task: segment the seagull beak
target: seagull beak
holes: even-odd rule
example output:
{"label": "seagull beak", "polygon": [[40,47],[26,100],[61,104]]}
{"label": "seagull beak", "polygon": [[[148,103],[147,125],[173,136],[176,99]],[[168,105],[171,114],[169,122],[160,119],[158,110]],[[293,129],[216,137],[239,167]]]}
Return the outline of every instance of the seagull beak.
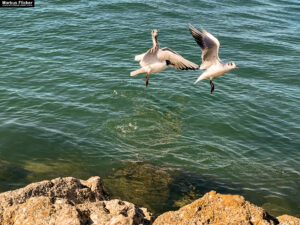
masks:
{"label": "seagull beak", "polygon": [[238,69],[238,66],[237,66],[234,68]]}

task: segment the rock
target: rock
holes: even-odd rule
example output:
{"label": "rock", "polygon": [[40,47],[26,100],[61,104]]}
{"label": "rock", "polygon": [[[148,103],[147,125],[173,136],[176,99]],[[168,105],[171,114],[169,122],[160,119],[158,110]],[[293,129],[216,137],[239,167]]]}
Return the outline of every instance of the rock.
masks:
{"label": "rock", "polygon": [[86,181],[81,180],[70,177],[54,179],[31,184],[23,188],[13,191],[11,191],[0,194],[0,224],[10,225],[25,224],[54,224],[75,225],[82,224],[151,224],[151,214],[144,208],[139,208],[131,203],[115,199],[111,200],[103,187],[100,177],[93,177]]}
{"label": "rock", "polygon": [[22,204],[17,204],[7,208],[4,212],[3,217],[3,223],[6,224],[22,225],[23,224],[37,224],[42,225],[53,224],[69,224],[80,225],[80,215],[76,208],[67,202],[62,199],[57,199],[53,202],[50,197],[34,197],[27,199],[29,200]]}
{"label": "rock", "polygon": [[300,225],[300,219],[292,216],[287,215],[284,215],[277,217],[278,220],[281,225]]}
{"label": "rock", "polygon": [[282,224],[300,224],[298,219],[294,217],[295,223],[287,223],[285,222],[291,220],[289,217],[275,218],[270,215],[263,209],[250,203],[244,199],[244,197],[237,195],[227,195],[219,194],[214,191],[212,191],[192,203],[181,208],[177,211],[173,211],[167,212],[161,215],[155,220],[153,225],[193,225],[220,224],[238,224],[261,225],[274,225],[279,223]]}
{"label": "rock", "polygon": [[95,204],[90,204],[84,207],[83,210],[88,209],[89,211],[89,219],[93,222],[92,224],[106,225],[110,224],[112,225],[119,224],[125,224],[123,225],[132,224],[150,224],[151,216],[149,212],[144,208],[137,208],[134,204],[116,199],[113,200],[98,202]]}
{"label": "rock", "polygon": [[[90,225],[94,224],[103,225],[148,225],[152,224],[152,214],[147,211],[147,209],[138,207],[132,203],[115,199],[110,199],[102,184],[100,177],[92,177],[86,181],[77,179],[70,177],[53,179],[31,184],[23,188],[14,191],[10,191],[0,194],[0,225],[30,225],[34,224],[45,225]],[[211,191],[199,199],[183,207],[176,211],[170,211],[161,215],[154,221],[153,225],[193,225],[220,224],[271,225],[300,225],[300,219],[286,215],[280,216],[276,218],[267,213],[263,208],[254,205],[244,199],[244,197],[237,195],[224,195]]]}

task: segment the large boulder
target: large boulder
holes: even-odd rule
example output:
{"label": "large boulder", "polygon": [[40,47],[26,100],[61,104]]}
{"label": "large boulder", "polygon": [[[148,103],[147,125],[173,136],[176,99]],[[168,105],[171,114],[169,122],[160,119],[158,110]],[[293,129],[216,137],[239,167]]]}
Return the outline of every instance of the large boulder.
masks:
{"label": "large boulder", "polygon": [[[155,220],[153,225],[200,225],[215,224],[213,225],[222,224],[229,224],[236,225],[240,224],[247,225],[271,225],[282,224],[287,225],[291,224],[300,225],[300,220],[294,217],[281,217],[275,218],[268,214],[264,209],[254,205],[244,199],[244,197],[237,195],[227,195],[219,194],[214,191],[212,191],[192,203],[183,207],[176,211],[167,212],[161,215]],[[292,218],[295,222],[293,223],[288,223]]]}
{"label": "large boulder", "polygon": [[0,194],[0,224],[11,225],[48,224],[58,225],[60,224],[69,225],[84,224],[127,224],[150,224],[151,220],[151,214],[144,208],[140,208],[131,203],[115,199],[110,200],[105,190],[99,177],[93,177],[86,181],[81,180],[70,177],[54,179],[50,181],[44,181],[31,184],[23,188],[14,191],[10,191]]}

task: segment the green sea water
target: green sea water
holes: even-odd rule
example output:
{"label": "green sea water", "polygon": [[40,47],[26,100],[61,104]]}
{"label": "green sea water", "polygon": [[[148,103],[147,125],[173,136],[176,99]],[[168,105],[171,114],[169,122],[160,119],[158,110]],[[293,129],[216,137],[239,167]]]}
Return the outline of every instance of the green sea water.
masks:
{"label": "green sea water", "polygon": [[[110,194],[148,208],[156,215],[168,210],[174,210],[200,197],[211,189],[223,193],[240,194],[253,203],[263,207],[275,217],[284,213],[300,217],[300,81],[300,4],[299,0],[203,1],[153,1],[117,0],[105,1],[60,1],[35,1],[35,8],[0,8],[0,192],[22,187],[32,182],[63,176],[72,176],[85,179],[91,176],[101,176]],[[201,64],[201,52],[187,29],[188,22],[198,28],[203,27],[217,37],[221,43],[220,58],[224,61],[234,61],[240,68],[214,80],[215,92],[211,94],[208,80],[192,85],[202,71],[178,71],[170,68],[158,74],[150,75],[149,87],[145,88],[145,75],[130,77],[130,72],[140,67],[133,56],[143,53],[152,46],[150,29],[158,29],[160,46],[171,48],[197,64]]]}

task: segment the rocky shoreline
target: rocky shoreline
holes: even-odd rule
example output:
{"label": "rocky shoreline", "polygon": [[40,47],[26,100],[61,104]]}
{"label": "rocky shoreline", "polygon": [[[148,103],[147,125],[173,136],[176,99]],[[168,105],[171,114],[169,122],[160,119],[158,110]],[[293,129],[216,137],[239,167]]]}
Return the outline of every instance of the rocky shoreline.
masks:
{"label": "rocky shoreline", "polygon": [[224,195],[211,191],[207,193],[201,198],[183,207],[176,211],[171,211],[164,213],[154,220],[152,214],[145,208],[139,207],[129,202],[116,199],[111,199],[104,187],[100,177],[92,177],[86,181],[77,179],[72,177],[60,178],[33,183],[23,188],[12,191],[5,192],[0,194],[0,225],[34,224],[45,225],[51,224],[55,225],[60,224],[68,225],[105,224],[111,225],[124,224],[162,225],[185,224],[197,224],[201,225],[210,224],[269,224],[300,225],[300,219],[293,216],[283,215],[276,218],[267,213],[264,209],[254,205],[247,201],[241,196],[237,195]]}

